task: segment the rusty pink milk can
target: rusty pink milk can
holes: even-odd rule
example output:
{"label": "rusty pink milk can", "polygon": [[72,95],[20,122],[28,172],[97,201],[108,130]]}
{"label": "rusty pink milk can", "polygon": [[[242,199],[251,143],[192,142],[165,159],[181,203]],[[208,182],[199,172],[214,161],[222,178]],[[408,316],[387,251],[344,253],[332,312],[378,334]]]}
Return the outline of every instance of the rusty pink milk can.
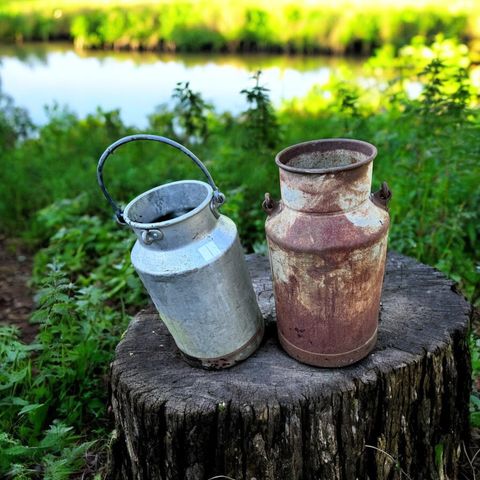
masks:
{"label": "rusty pink milk can", "polygon": [[288,147],[279,153],[275,160],[280,169],[281,200],[275,203],[267,193],[263,206],[268,215],[266,229],[273,280],[279,340],[287,353],[301,362],[322,367],[336,367],[349,365],[366,356],[373,348],[376,342],[380,299],[385,266],[389,220],[387,203],[391,195],[385,182],[379,192],[371,194],[372,164],[377,152],[374,146],[363,141],[344,139],[328,139],[306,142]]}

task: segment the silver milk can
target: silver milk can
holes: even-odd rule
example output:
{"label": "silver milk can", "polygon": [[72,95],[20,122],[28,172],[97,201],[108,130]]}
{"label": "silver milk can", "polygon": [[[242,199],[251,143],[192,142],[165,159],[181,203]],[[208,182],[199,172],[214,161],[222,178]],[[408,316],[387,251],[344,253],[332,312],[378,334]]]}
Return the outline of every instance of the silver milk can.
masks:
{"label": "silver milk can", "polygon": [[[122,138],[108,147],[102,155],[98,163],[97,176],[100,188],[113,208],[119,223],[128,225],[138,237],[131,253],[131,261],[155,305],[161,317],[187,362],[194,366],[210,369],[228,368],[245,359],[256,350],[262,339],[264,329],[263,318],[259,309],[234,222],[218,212],[218,208],[225,200],[203,163],[189,150],[175,141],[156,135],[139,134]],[[174,182],[156,187],[143,193],[131,201],[123,211],[111,197],[104,184],[103,169],[106,159],[121,145],[138,140],[156,141],[172,146],[187,155],[204,173],[208,182],[188,180]]]}
{"label": "silver milk can", "polygon": [[389,219],[387,204],[391,194],[385,182],[380,191],[371,194],[372,167],[377,151],[373,145],[359,140],[343,139],[324,139],[294,145],[283,150],[275,158],[280,171],[281,201],[273,202],[267,193],[263,206],[268,215],[266,229],[273,280],[279,339],[283,347],[291,356],[304,363],[322,367],[338,367],[352,364],[364,357],[373,349],[376,341],[380,301],[385,265]]}

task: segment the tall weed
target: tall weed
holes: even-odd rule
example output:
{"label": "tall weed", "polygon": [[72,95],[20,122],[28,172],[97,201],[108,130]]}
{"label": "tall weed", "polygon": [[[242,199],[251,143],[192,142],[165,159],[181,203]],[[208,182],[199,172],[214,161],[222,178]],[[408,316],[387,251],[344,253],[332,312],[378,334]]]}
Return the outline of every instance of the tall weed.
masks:
{"label": "tall weed", "polygon": [[244,95],[249,106],[249,108],[242,114],[244,127],[246,130],[245,141],[244,143],[245,147],[253,150],[265,148],[270,149],[278,145],[280,138],[280,130],[276,115],[270,100],[268,92],[268,88],[260,84],[261,71],[257,71],[252,77],[255,82],[254,86],[248,89],[243,89],[240,93]]}
{"label": "tall weed", "polygon": [[179,82],[175,88],[172,97],[176,102],[174,109],[174,113],[182,130],[179,135],[185,140],[196,141],[205,141],[208,135],[208,113],[212,110],[212,106],[206,103],[198,92],[191,91],[189,82]]}

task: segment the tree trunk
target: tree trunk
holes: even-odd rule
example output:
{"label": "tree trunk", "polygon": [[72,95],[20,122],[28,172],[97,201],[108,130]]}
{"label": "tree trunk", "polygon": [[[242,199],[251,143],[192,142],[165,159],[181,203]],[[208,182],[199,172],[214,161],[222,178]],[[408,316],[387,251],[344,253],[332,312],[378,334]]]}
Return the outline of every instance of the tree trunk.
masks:
{"label": "tree trunk", "polygon": [[258,352],[244,362],[228,370],[213,372],[192,368],[183,361],[171,337],[152,308],[136,316],[118,347],[111,371],[111,399],[116,425],[116,440],[112,443],[111,479],[173,479],[204,480],[221,474],[237,480],[343,479],[457,479],[461,443],[469,437],[468,408],[470,388],[470,363],[467,337],[470,309],[466,301],[453,290],[451,282],[434,269],[397,254],[389,254],[385,279],[377,347],[367,358],[352,366],[340,369],[319,369],[298,363],[283,352],[278,343],[274,323],[275,315],[269,266],[266,258],[254,255],[247,258],[261,308],[267,323],[266,337]]}

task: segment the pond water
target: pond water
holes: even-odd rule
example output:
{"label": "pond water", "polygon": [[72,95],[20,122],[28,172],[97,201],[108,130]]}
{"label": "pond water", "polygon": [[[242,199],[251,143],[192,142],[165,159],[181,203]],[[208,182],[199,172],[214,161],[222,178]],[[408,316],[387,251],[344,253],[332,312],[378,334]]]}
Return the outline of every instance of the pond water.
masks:
{"label": "pond water", "polygon": [[129,124],[141,127],[146,125],[148,114],[152,113],[157,105],[172,103],[171,94],[177,82],[190,81],[192,90],[197,91],[219,111],[229,111],[236,113],[245,109],[246,103],[239,90],[253,85],[251,74],[259,69],[263,71],[262,82],[270,91],[271,99],[277,106],[283,100],[305,95],[314,84],[326,82],[333,70],[347,66],[361,71],[361,61],[353,59],[311,56],[187,54],[168,54],[129,52],[94,51],[82,52],[74,50],[70,45],[58,44],[36,44],[13,47],[0,46],[0,74],[2,90],[14,98],[16,105],[26,107],[35,123],[40,124],[46,121],[45,105],[66,105],[80,116],[94,112],[97,107],[107,110],[120,108],[123,121]]}

